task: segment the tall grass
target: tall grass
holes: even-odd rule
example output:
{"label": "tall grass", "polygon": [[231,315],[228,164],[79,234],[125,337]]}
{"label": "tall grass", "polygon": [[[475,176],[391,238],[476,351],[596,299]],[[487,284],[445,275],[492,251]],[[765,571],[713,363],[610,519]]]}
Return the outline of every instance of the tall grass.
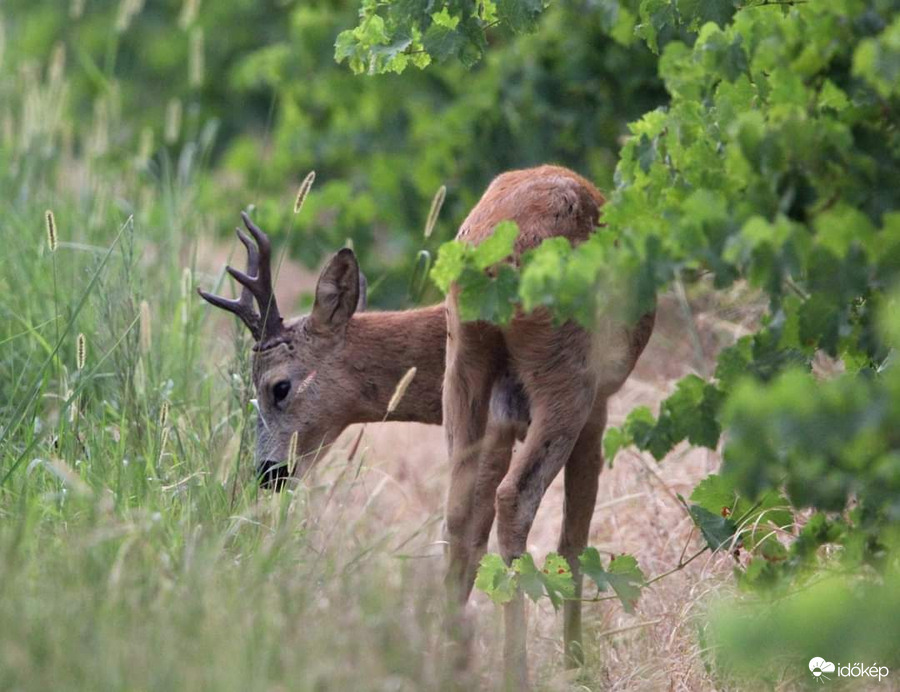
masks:
{"label": "tall grass", "polygon": [[[367,520],[368,503],[353,500],[367,478],[339,473],[347,460],[338,449],[312,483],[275,496],[260,493],[252,477],[252,427],[247,339],[236,329],[223,339],[224,322],[193,299],[195,284],[214,285],[223,277],[202,272],[196,263],[196,237],[209,232],[208,215],[194,205],[205,174],[199,168],[212,137],[208,132],[151,156],[116,153],[112,144],[71,155],[64,144],[72,135],[48,93],[64,99],[64,77],[54,76],[56,85],[32,79],[40,70],[34,65],[29,73],[0,83],[0,94],[12,105],[14,146],[0,149],[0,198],[5,202],[0,228],[0,664],[0,689],[417,689],[441,686],[449,672],[441,670],[438,583],[437,572],[399,555],[429,543],[427,531],[394,529]],[[123,141],[106,108],[96,109],[109,143]],[[55,251],[49,252],[45,235],[46,209],[54,210]],[[34,116],[44,103],[51,115]]]}
{"label": "tall grass", "polygon": [[[443,486],[443,441],[417,451],[414,470],[395,441],[384,456],[408,482],[393,487],[389,473],[371,469],[365,446],[332,449],[308,479],[278,495],[259,492],[252,476],[253,419],[248,339],[231,318],[215,314],[194,298],[197,285],[219,291],[225,273],[198,254],[198,242],[235,221],[240,201],[219,198],[207,164],[216,124],[193,122],[191,105],[173,107],[171,123],[137,133],[118,120],[114,78],[98,98],[93,118],[73,124],[67,115],[65,69],[27,64],[18,74],[0,73],[0,201],[0,611],[0,689],[412,690],[488,686],[497,673],[501,635],[498,612],[483,600],[474,678],[447,669],[441,618],[444,603],[437,529]],[[529,631],[532,680],[549,689],[696,689],[717,687],[703,643],[698,604],[733,568],[726,558],[694,565],[643,595],[639,622],[607,602],[585,610],[588,668],[573,679],[562,668],[559,616],[539,607],[532,610]],[[634,553],[649,574],[670,568],[694,533],[674,494],[687,492],[718,463],[718,457],[695,451],[657,473],[635,453],[605,472],[592,542],[608,551]],[[658,363],[611,412],[618,423],[632,406],[661,398],[692,352],[680,349],[686,328],[675,323],[659,346]],[[558,483],[549,492],[531,539],[545,551],[555,546],[562,492]],[[423,250],[409,292],[420,296],[431,259]],[[294,197],[286,189],[284,205],[299,210],[313,178]],[[46,210],[55,214],[55,252],[46,244]],[[424,234],[429,235],[445,192],[436,193]],[[414,373],[410,371],[396,389],[399,400]]]}

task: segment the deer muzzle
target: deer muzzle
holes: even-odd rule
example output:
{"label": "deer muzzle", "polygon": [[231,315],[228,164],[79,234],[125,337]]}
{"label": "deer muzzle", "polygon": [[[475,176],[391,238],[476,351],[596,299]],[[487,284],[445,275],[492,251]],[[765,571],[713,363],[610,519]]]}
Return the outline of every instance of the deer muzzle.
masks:
{"label": "deer muzzle", "polygon": [[286,461],[265,460],[258,463],[256,467],[258,481],[261,488],[266,489],[273,489],[276,491],[281,491],[289,475],[288,465]]}

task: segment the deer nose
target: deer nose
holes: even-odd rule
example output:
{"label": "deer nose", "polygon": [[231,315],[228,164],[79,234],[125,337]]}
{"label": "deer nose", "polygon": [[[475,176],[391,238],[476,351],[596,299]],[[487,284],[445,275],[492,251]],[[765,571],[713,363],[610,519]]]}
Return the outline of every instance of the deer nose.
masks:
{"label": "deer nose", "polygon": [[266,489],[282,490],[285,482],[289,475],[286,461],[265,460],[258,463],[256,469],[260,487]]}

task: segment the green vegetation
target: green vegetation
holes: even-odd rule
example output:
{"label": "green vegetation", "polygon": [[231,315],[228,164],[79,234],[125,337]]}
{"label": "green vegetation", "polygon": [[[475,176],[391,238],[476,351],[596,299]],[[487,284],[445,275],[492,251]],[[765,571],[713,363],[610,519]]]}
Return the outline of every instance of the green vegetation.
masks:
{"label": "green vegetation", "polygon": [[[753,558],[736,572],[741,588],[762,593],[759,607],[767,612],[772,597],[793,603],[794,593],[836,578],[861,590],[859,600],[829,605],[835,618],[869,607],[884,641],[896,641],[895,610],[879,611],[871,604],[896,602],[900,476],[897,430],[896,301],[887,298],[900,273],[900,87],[899,4],[886,1],[785,4],[774,12],[762,2],[689,4],[684,2],[604,2],[618,13],[616,38],[625,20],[659,57],[659,69],[671,101],[632,124],[616,170],[616,186],[604,215],[605,229],[576,250],[564,242],[549,242],[525,256],[519,277],[497,276],[491,317],[508,320],[510,304],[552,308],[557,316],[592,324],[599,314],[631,319],[651,308],[658,291],[675,279],[709,277],[718,289],[743,279],[767,294],[770,306],[762,328],[721,353],[712,383],[688,375],[655,416],[645,407],[635,409],[622,427],[608,431],[604,447],[611,462],[622,446],[634,445],[661,460],[681,441],[716,448],[725,430],[723,475],[708,478],[693,492],[690,513],[710,549],[749,549]],[[816,655],[816,643],[774,630],[762,618],[754,624],[769,641],[768,654],[790,661]],[[442,248],[436,270],[443,285],[474,276],[454,242]],[[811,372],[818,353],[840,360],[846,373],[825,381]],[[734,615],[726,615],[733,636],[722,643],[748,642]],[[897,664],[896,653],[886,644],[864,654]],[[798,527],[787,507],[817,510]]]}
{"label": "green vegetation", "polygon": [[[759,330],[720,352],[713,378],[684,377],[656,413],[641,406],[603,441],[610,465],[621,450],[635,447],[662,461],[681,443],[723,450],[724,464],[680,501],[703,543],[665,571],[650,573],[631,556],[585,550],[580,563],[599,601],[617,600],[631,613],[652,587],[712,550],[735,555],[734,592],[710,611],[696,638],[713,685],[742,687],[783,682],[782,671],[817,656],[900,667],[895,644],[900,638],[900,380],[897,369],[900,242],[900,4],[894,0],[767,1],[603,0],[545,4],[531,0],[340,2],[5,2],[0,11],[0,239],[0,688],[435,689],[455,674],[442,664],[437,560],[416,560],[434,538],[425,529],[382,522],[365,482],[366,457],[339,450],[313,482],[277,497],[259,493],[251,476],[252,416],[247,339],[239,331],[222,347],[193,289],[223,282],[212,262],[197,256],[199,239],[210,249],[248,206],[277,244],[310,267],[350,239],[370,277],[372,306],[393,307],[437,300],[452,281],[460,281],[465,315],[504,321],[517,303],[590,324],[600,315],[630,320],[673,282],[708,291],[746,282],[769,302]],[[546,160],[569,165],[610,191],[603,229],[578,249],[553,240],[527,255],[520,270],[482,271],[508,255],[516,230],[508,226],[479,249],[445,243],[425,284],[433,256],[494,174]],[[477,585],[500,604],[517,588],[557,606],[572,593],[569,566],[553,554],[539,567],[529,554],[509,566],[488,554]],[[443,185],[447,194],[433,234],[424,234],[430,202]],[[298,184],[313,169],[317,180],[299,215],[292,208]],[[585,673],[589,685],[610,679],[602,663]]]}

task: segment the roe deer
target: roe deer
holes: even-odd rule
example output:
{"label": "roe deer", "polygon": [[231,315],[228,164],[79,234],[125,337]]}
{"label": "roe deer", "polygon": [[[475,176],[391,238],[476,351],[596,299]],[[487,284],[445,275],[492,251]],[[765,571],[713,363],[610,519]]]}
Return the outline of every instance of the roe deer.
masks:
{"label": "roe deer", "polygon": [[[460,320],[455,285],[444,304],[401,312],[365,312],[365,281],[352,250],[342,249],[327,263],[318,280],[312,313],[286,323],[281,319],[272,290],[269,239],[243,214],[243,219],[256,244],[239,229],[238,234],[248,253],[248,273],[226,269],[244,288],[238,301],[199,292],[206,301],[238,315],[254,335],[253,380],[259,403],[257,469],[262,485],[280,488],[288,474],[285,461],[292,433],[298,433],[296,475],[302,475],[315,460],[316,453],[351,423],[382,420],[395,387],[410,366],[418,369],[408,391],[388,419],[445,424],[451,467],[445,525],[448,543],[447,586],[452,602],[465,606],[496,515],[500,550],[507,563],[523,553],[537,507],[553,478],[565,467],[565,505],[558,550],[572,565],[578,597],[582,589],[577,559],[587,543],[602,463],[601,441],[606,421],[607,399],[623,385],[649,339],[655,316],[651,312],[629,327],[605,317],[594,333],[571,322],[556,327],[545,310],[516,315],[506,326]],[[574,244],[586,240],[597,227],[603,198],[590,182],[562,167],[544,166],[498,175],[462,225],[456,238],[476,245],[485,240],[500,221],[514,220],[520,228],[512,260],[550,236],[564,236]],[[506,638],[504,653],[507,682],[527,684],[524,603],[521,593],[505,608]],[[566,663],[581,663],[581,609],[579,600],[568,600],[563,607]],[[512,459],[515,439],[524,440],[521,451]]]}

